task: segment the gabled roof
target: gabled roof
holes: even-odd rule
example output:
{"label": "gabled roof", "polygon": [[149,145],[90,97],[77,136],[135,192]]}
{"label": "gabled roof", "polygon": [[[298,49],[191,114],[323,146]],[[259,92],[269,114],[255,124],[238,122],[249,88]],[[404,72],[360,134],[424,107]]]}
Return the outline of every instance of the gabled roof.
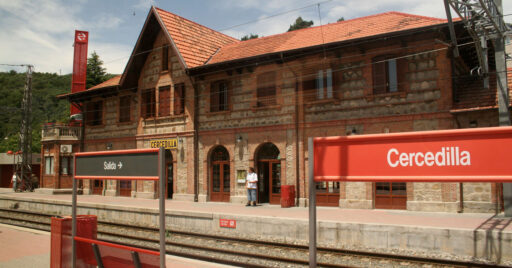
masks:
{"label": "gabled roof", "polygon": [[72,99],[88,98],[92,96],[100,95],[105,93],[106,92],[116,91],[115,88],[119,86],[120,80],[122,76],[118,75],[114,77],[101,83],[86,90],[77,92],[71,93],[62,94],[57,96],[58,99],[65,99],[74,98]]}
{"label": "gabled roof", "polygon": [[219,52],[214,55],[208,64],[212,64],[257,56],[272,53],[281,52],[316,46],[331,43],[344,41],[372,36],[376,36],[384,34],[446,23],[446,19],[441,19],[396,12],[383,13],[325,25],[303,29],[251,40],[231,44],[222,47]]}
{"label": "gabled roof", "polygon": [[86,90],[95,90],[93,89],[108,87],[119,86],[120,78],[121,80],[121,75],[118,75],[101,83]]}
{"label": "gabled roof", "polygon": [[205,64],[210,57],[220,48],[226,45],[236,43],[240,43],[241,41],[201,25],[159,8],[155,8],[156,12],[160,18],[161,22],[165,25],[165,28],[185,63],[185,68],[193,68]]}

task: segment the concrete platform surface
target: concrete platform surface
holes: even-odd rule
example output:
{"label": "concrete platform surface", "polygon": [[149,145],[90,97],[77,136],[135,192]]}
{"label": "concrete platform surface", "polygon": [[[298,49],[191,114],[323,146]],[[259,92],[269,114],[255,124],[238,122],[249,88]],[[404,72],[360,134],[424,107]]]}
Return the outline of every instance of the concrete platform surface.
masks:
{"label": "concrete platform surface", "polygon": [[[0,254],[0,267],[5,268],[43,268],[50,267],[50,232],[38,231],[4,224],[0,224],[0,243],[1,247]],[[190,259],[167,255],[166,258],[166,267],[189,268],[210,268],[233,267],[222,265],[209,263]]]}
{"label": "concrete platform surface", "polygon": [[[456,213],[434,212],[422,212],[397,210],[344,209],[336,207],[317,207],[317,220],[322,221],[327,221],[389,225],[400,225],[449,228],[480,230],[493,230],[512,231],[512,218],[506,218],[502,216],[488,213]],[[224,214],[250,215],[308,220],[308,208],[300,207],[282,208],[278,205],[261,204],[256,207],[248,207],[238,204],[214,202],[203,203],[182,201],[166,200],[166,211],[198,212]],[[77,195],[77,201],[79,205],[94,204],[105,204],[128,208],[147,208],[158,209],[158,200],[124,197],[117,197],[93,195]],[[24,192],[15,194],[10,188],[0,188],[0,197],[9,197],[63,201],[71,202],[71,195],[54,195],[30,193]]]}

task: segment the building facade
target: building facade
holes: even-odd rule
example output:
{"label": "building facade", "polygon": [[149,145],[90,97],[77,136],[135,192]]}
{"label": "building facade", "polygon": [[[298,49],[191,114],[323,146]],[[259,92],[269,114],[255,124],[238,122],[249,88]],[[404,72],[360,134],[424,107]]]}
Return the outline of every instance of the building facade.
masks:
{"label": "building facade", "polygon": [[[254,167],[258,175],[258,199],[259,203],[280,204],[281,185],[292,185],[296,193],[296,205],[307,206],[308,137],[354,135],[491,126],[498,126],[495,83],[485,90],[481,78],[470,74],[470,70],[477,64],[474,48],[467,45],[460,47],[461,57],[452,57],[446,20],[393,12],[385,13],[242,42],[166,11],[153,7],[149,13],[142,31],[123,74],[85,91],[60,96],[85,107],[83,151],[93,151],[148,148],[163,145],[169,149],[167,197],[172,199],[205,202],[246,203],[245,177],[248,167]],[[432,211],[493,211],[501,202],[500,183],[413,183],[327,182],[316,185],[318,205],[371,209],[375,208]],[[155,198],[158,192],[155,182],[108,181],[102,186],[101,181],[87,180],[83,182],[83,193]],[[460,24],[456,24],[457,35],[463,38],[469,37]]]}

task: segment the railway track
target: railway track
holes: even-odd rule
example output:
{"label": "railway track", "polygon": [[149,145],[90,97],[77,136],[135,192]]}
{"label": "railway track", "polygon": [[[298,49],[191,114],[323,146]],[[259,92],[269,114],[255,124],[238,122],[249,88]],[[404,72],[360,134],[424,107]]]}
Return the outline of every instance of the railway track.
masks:
{"label": "railway track", "polygon": [[[234,238],[172,230],[167,230],[166,245],[167,254],[224,264],[243,267],[308,267],[308,247],[304,245],[298,245]],[[394,255],[381,253],[354,251],[319,247],[317,255],[318,267],[510,267],[494,264],[470,262],[466,261],[442,260],[422,257]],[[159,251],[159,234],[157,228],[136,226],[109,222],[98,221],[98,239],[115,243]],[[14,225],[46,231],[50,231],[51,215],[41,213],[22,211],[11,209],[0,209],[0,223]]]}

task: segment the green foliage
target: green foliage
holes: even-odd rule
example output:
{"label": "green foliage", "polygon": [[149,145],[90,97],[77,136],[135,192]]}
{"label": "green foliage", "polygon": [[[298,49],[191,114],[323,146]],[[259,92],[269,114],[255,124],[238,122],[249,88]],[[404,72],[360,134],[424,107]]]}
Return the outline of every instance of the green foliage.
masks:
{"label": "green foliage", "polygon": [[[41,149],[41,128],[44,123],[53,122],[68,122],[69,118],[69,109],[70,105],[67,100],[58,100],[57,96],[70,92],[71,82],[71,74],[63,75],[58,75],[55,73],[43,73],[33,72],[32,77],[32,152],[38,153]],[[19,139],[20,125],[22,118],[22,111],[21,109],[26,79],[26,73],[18,73],[13,70],[9,72],[0,72],[0,115],[0,152],[15,151],[19,151]],[[112,74],[107,74],[102,66],[103,62],[98,58],[100,57],[94,51],[88,60],[87,69],[87,88],[94,86],[115,76]]]}
{"label": "green foliage", "polygon": [[259,37],[257,34],[253,34],[251,33],[250,35],[246,35],[241,38],[241,41],[246,41],[251,39],[255,39]]}
{"label": "green foliage", "polygon": [[340,17],[337,21],[338,22],[345,21],[344,17]]}
{"label": "green foliage", "polygon": [[[54,122],[67,120],[69,117],[69,103],[64,100],[58,100],[55,96],[70,92],[71,79],[71,75],[60,75],[48,73],[42,73],[34,72],[32,78],[32,152],[40,152],[41,125],[46,122]],[[19,138],[20,124],[22,117],[21,108],[26,78],[26,73],[8,72],[0,72],[0,106],[0,152],[15,151],[19,150]]]}
{"label": "green foliage", "polygon": [[103,68],[103,61],[101,60],[100,59],[98,54],[97,54],[94,50],[89,59],[88,57],[87,64],[87,70],[86,87],[87,89],[99,84],[107,80],[108,79],[105,68]]}
{"label": "green foliage", "polygon": [[296,20],[294,24],[290,25],[288,32],[300,29],[308,28],[312,26],[315,23],[312,21],[305,21],[299,16]]}

